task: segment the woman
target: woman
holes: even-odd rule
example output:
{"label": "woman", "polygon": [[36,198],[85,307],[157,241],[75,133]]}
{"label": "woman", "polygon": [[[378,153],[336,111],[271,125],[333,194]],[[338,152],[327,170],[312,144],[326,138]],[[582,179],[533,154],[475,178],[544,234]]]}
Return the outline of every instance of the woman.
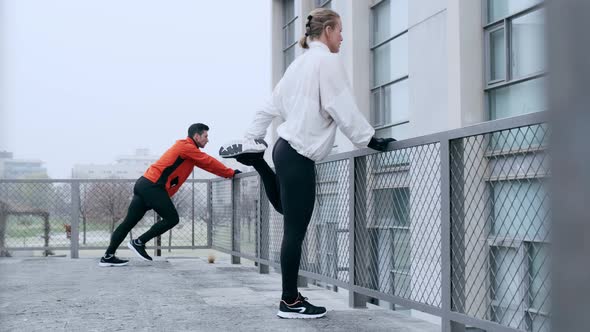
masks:
{"label": "woman", "polygon": [[[307,18],[306,32],[300,41],[300,46],[309,50],[293,61],[276,87],[267,105],[257,112],[244,140],[222,146],[219,153],[223,158],[234,157],[240,162],[253,167],[259,172],[269,200],[275,209],[284,216],[284,231],[280,257],[283,289],[278,315],[282,318],[319,318],[326,314],[326,308],[312,305],[297,291],[297,281],[303,241],[312,215],[315,199],[315,161],[325,158],[333,147],[337,127],[358,147],[369,147],[383,151],[392,139],[373,138],[375,131],[356,106],[346,74],[338,55],[342,39],[342,26],[339,14],[329,9],[318,8],[313,10]],[[267,144],[262,140],[271,121],[277,117],[285,121],[276,129],[279,137],[275,145],[272,156],[276,170],[276,175],[262,157]]]}

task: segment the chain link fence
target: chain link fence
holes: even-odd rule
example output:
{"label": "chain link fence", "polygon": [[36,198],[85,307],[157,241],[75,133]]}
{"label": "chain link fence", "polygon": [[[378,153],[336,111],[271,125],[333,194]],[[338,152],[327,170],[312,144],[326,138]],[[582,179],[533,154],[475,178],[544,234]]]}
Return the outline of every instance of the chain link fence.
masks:
{"label": "chain link fence", "polygon": [[47,255],[51,254],[53,249],[68,249],[70,245],[68,230],[71,219],[71,183],[39,181],[24,181],[22,182],[0,182],[0,249],[5,257],[9,254],[8,249],[34,248],[43,251]]}
{"label": "chain link fence", "polygon": [[440,199],[441,195],[440,180],[440,157],[439,144],[435,143],[357,158],[355,168],[356,191],[355,196],[355,208],[358,212],[356,225],[357,271],[357,285],[373,290],[437,307],[441,307],[441,238]]}
{"label": "chain link fence", "polygon": [[548,193],[545,188],[549,172],[546,144],[548,138],[546,125],[534,125],[453,140],[450,145],[451,156],[452,278],[452,309],[475,317],[492,321],[524,331],[549,331],[549,228]]}
{"label": "chain link fence", "polygon": [[[549,331],[550,307],[549,249],[550,241],[547,181],[549,173],[546,145],[548,133],[542,114],[532,114],[395,143],[393,150],[380,153],[365,150],[336,155],[316,164],[316,204],[303,246],[301,274],[328,284],[349,288],[350,305],[361,305],[370,297],[440,316],[446,331],[454,330],[453,324],[472,326],[488,331]],[[73,246],[69,236],[79,239],[79,248],[106,248],[112,231],[125,215],[132,194],[133,180],[96,181],[0,180],[0,249],[3,255],[22,248],[43,250],[46,254]],[[188,181],[173,198],[180,215],[180,224],[160,238],[161,249],[211,247],[231,254],[234,264],[242,257],[255,260],[264,274],[270,266],[279,268],[284,219],[270,204],[255,173],[241,174],[232,180],[223,179]],[[156,221],[156,215],[150,211],[133,230],[130,236],[137,237]],[[67,234],[76,228],[79,233]]]}
{"label": "chain link fence", "polygon": [[233,216],[232,181],[228,180],[213,181],[211,185],[212,199],[212,245],[218,249],[233,250],[233,224]]}
{"label": "chain link fence", "polygon": [[349,254],[349,211],[348,206],[349,196],[348,159],[316,164],[316,199],[315,206],[303,246],[301,270],[310,272],[328,277],[332,279],[348,282]]}
{"label": "chain link fence", "polygon": [[[66,250],[72,247],[72,241],[78,238],[77,249],[106,249],[113,231],[125,217],[133,194],[134,180],[120,180],[70,180],[66,181],[38,180],[0,180],[0,248],[3,256],[8,256],[13,250],[43,250],[45,255],[51,255],[53,250]],[[208,239],[207,232],[209,214],[208,205],[207,183],[189,180],[172,199],[179,213],[180,221],[176,227],[161,236],[159,242],[159,248],[181,248],[206,247]],[[129,237],[136,238],[151,227],[157,220],[154,211],[149,211],[132,230]],[[72,221],[78,222],[78,232],[72,236]],[[156,240],[148,244],[148,248],[155,248],[157,244]],[[76,198],[77,204],[73,204],[72,197]]]}

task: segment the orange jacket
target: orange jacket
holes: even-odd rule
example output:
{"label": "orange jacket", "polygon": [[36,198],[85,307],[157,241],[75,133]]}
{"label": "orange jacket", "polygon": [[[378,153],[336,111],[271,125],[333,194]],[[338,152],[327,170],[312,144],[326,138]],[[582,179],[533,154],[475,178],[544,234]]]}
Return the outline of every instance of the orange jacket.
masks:
{"label": "orange jacket", "polygon": [[230,178],[234,176],[234,170],[227,167],[219,161],[200,150],[192,138],[188,137],[183,140],[179,140],[163,154],[161,158],[149,167],[143,176],[152,182],[165,185],[166,190],[171,198],[174,195],[192,172],[194,165],[209,172],[225,178]]}

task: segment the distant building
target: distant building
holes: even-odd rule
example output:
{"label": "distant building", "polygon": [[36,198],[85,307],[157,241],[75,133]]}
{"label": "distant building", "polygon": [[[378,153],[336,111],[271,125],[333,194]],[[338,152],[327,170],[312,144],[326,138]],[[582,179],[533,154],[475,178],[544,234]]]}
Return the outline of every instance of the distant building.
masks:
{"label": "distant building", "polygon": [[13,179],[47,178],[48,177],[46,168],[42,167],[44,161],[37,159],[13,159],[13,152],[4,151],[0,151],[0,178]]}
{"label": "distant building", "polygon": [[[149,166],[158,160],[160,156],[150,154],[148,149],[136,149],[135,154],[118,156],[114,164],[78,164],[73,166],[72,173],[72,178],[79,179],[106,179],[110,178],[131,179],[138,178],[143,175]],[[244,172],[249,171],[251,168],[238,163],[233,159],[218,159],[228,167],[240,170]],[[216,176],[195,166],[194,173],[194,179],[208,179]]]}
{"label": "distant building", "polygon": [[149,150],[147,149],[136,149],[135,154],[119,156],[114,164],[75,164],[72,170],[72,178],[83,179],[97,179],[118,178],[127,179],[140,177],[150,165],[160,157],[155,155],[150,155]]}

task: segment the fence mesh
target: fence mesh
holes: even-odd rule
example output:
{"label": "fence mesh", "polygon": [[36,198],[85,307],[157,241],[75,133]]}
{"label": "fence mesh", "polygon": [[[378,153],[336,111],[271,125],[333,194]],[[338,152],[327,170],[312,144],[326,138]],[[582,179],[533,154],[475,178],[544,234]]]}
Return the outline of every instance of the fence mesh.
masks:
{"label": "fence mesh", "polygon": [[[114,230],[126,216],[130,201],[133,196],[133,189],[134,181],[129,180],[124,182],[120,181],[106,182],[108,181],[93,181],[81,182],[79,190],[80,197],[79,210],[79,238],[80,248],[101,246],[105,247],[109,245],[111,235]],[[143,232],[143,222],[141,222],[132,230],[131,235],[136,237]],[[149,218],[146,214],[144,220]],[[152,221],[153,215],[149,214]]]}
{"label": "fence mesh", "polygon": [[259,184],[259,180],[258,176],[249,176],[236,179],[234,184],[235,192],[235,208],[233,209],[234,217],[234,250],[245,254],[253,256],[257,255],[257,241],[259,222],[259,214],[258,210],[260,197]]}
{"label": "fence mesh", "polygon": [[[261,243],[263,246],[261,249],[261,258],[267,259],[276,264],[280,264],[280,251],[283,234],[283,216],[275,210],[265,194],[261,198],[261,221],[262,225],[261,230]],[[265,244],[268,248],[268,251],[264,246]]]}
{"label": "fence mesh", "polygon": [[[124,219],[133,194],[134,180],[114,180],[110,181],[84,180],[69,182],[31,180],[26,182],[20,181],[0,183],[0,245],[5,256],[10,248],[29,248],[34,249],[45,248],[47,254],[51,253],[51,248],[68,248],[71,244],[71,224],[74,213],[79,221],[79,249],[107,247],[113,231]],[[207,183],[189,180],[172,199],[179,213],[180,221],[176,227],[161,236],[161,247],[195,246],[207,246]],[[130,232],[129,238],[137,237],[150,228],[156,221],[156,214],[150,210]],[[72,186],[78,186],[79,198],[78,211],[72,212]],[[147,246],[155,246],[155,240]]]}
{"label": "fence mesh", "polygon": [[224,180],[220,181],[212,182],[212,245],[228,250],[232,250],[232,217],[233,213],[232,198],[232,180]]}
{"label": "fence mesh", "polygon": [[[8,255],[7,248],[32,248],[69,247],[70,244],[66,230],[71,221],[71,188],[70,183],[32,182],[0,182],[0,247],[3,255]],[[46,254],[51,254],[50,250],[46,249]]]}
{"label": "fence mesh", "polygon": [[339,280],[348,281],[349,259],[349,197],[348,160],[341,160],[316,164],[316,198],[314,210],[303,247],[301,269]]}
{"label": "fence mesh", "polygon": [[430,305],[441,307],[441,230],[440,150],[440,145],[436,143],[366,156],[357,159],[355,166],[355,217],[356,221],[355,236],[355,259],[358,263],[355,269],[355,284],[371,289]]}
{"label": "fence mesh", "polygon": [[451,198],[452,306],[453,310],[478,318],[493,321],[525,331],[549,331],[549,227],[548,194],[544,187],[549,169],[546,149],[547,130],[545,125],[536,125],[459,139],[451,142]]}

